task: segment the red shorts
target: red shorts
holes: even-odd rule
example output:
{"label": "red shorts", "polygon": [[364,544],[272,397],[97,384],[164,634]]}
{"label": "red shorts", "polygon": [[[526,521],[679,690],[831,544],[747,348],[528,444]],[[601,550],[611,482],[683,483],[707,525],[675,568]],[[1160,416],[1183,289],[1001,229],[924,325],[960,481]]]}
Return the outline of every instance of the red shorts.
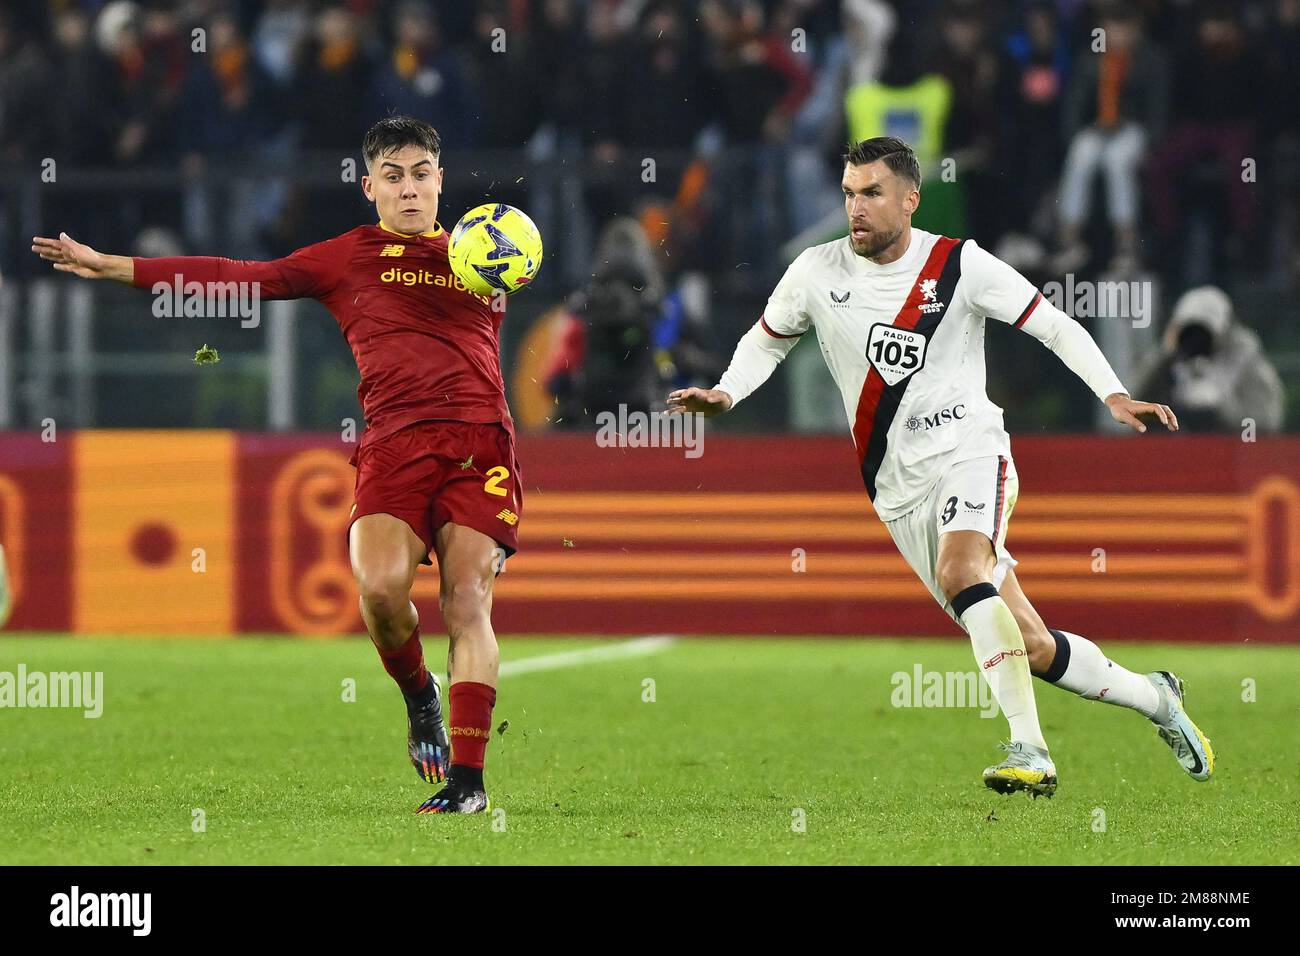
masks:
{"label": "red shorts", "polygon": [[517,550],[517,528],[522,509],[521,480],[511,434],[500,423],[474,423],[441,420],[415,423],[359,449],[354,504],[349,523],[367,514],[386,513],[405,521],[422,541],[427,552],[423,564],[432,564],[428,557],[437,529],[448,522],[466,526],[491,537],[505,549],[507,558]]}

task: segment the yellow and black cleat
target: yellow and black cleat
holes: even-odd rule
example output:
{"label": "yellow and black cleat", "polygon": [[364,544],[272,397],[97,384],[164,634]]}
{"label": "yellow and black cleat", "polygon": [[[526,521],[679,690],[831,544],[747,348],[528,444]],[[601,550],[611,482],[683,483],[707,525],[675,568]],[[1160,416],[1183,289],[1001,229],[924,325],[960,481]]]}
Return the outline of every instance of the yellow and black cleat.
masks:
{"label": "yellow and black cleat", "polygon": [[998,746],[1009,755],[1000,763],[986,768],[983,772],[983,781],[988,788],[1004,795],[1024,790],[1036,799],[1040,795],[1050,797],[1055,793],[1058,783],[1056,770],[1046,750],[1018,741]]}

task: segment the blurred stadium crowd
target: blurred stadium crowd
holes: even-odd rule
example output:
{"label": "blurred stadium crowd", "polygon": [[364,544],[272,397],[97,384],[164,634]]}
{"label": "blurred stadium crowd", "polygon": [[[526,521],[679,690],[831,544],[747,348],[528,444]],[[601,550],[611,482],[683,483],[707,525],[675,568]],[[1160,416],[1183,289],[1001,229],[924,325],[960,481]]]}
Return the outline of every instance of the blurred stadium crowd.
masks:
{"label": "blurred stadium crowd", "polygon": [[[918,226],[978,240],[1040,283],[1064,276],[1138,278],[1160,288],[1162,305],[1139,373],[1145,387],[1202,410],[1204,427],[1239,428],[1241,408],[1270,430],[1287,417],[1281,380],[1300,370],[1300,337],[1284,304],[1300,282],[1300,0],[702,0],[481,0],[477,2],[261,0],[7,0],[0,12],[0,170],[6,170],[0,226],[0,272],[22,277],[40,269],[24,250],[31,229],[66,230],[106,250],[269,257],[350,228],[367,216],[356,186],[339,183],[340,159],[357,156],[362,132],[381,114],[400,111],[429,120],[442,132],[448,170],[446,205],[459,211],[485,193],[522,205],[539,221],[551,259],[524,314],[547,353],[522,379],[542,378],[539,395],[511,397],[529,408],[559,398],[565,413],[531,416],[577,423],[594,400],[649,406],[667,384],[711,381],[786,262],[804,246],[844,233],[838,181],[843,143],[876,135],[900,135],[917,149],[926,177]],[[1052,427],[1087,425],[1085,406],[1045,402],[1022,421]],[[1010,394],[1055,388],[1055,373],[1016,379],[1024,363],[1009,359]],[[58,188],[21,191],[49,157],[61,164]]]}

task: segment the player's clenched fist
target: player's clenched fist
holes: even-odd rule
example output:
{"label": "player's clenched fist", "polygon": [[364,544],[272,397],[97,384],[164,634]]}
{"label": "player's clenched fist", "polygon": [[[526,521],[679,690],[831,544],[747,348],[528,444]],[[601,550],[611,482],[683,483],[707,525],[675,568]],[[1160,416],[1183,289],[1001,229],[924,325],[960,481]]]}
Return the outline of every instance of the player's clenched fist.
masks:
{"label": "player's clenched fist", "polygon": [[673,391],[667,398],[666,414],[701,413],[707,418],[730,410],[733,403],[732,397],[725,391],[692,387]]}

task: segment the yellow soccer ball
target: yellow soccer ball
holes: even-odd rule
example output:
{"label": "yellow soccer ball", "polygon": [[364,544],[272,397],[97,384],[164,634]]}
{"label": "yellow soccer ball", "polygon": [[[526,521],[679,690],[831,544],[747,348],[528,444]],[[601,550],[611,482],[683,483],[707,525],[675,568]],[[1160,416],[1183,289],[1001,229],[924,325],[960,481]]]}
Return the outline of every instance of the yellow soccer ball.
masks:
{"label": "yellow soccer ball", "polygon": [[532,220],[518,208],[502,203],[487,203],[472,209],[463,216],[451,232],[448,251],[451,271],[472,291],[481,295],[491,295],[498,291],[511,294],[526,286],[537,274],[543,255],[543,244],[540,234]]}

